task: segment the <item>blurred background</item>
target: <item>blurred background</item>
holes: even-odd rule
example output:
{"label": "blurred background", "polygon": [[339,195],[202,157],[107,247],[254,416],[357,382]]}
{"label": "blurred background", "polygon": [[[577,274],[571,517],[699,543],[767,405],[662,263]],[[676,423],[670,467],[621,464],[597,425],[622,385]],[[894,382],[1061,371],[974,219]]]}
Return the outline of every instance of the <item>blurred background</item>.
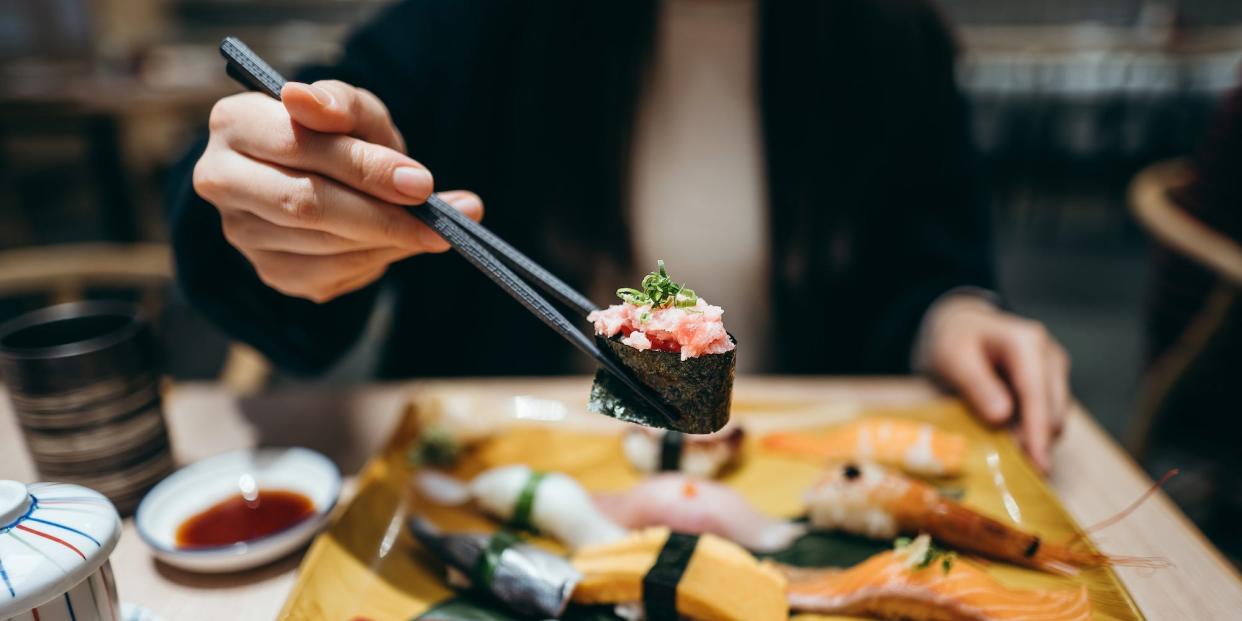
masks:
{"label": "blurred background", "polygon": [[[1135,218],[1127,190],[1137,173],[1154,163],[1195,153],[1222,98],[1237,83],[1242,64],[1242,1],[1221,0],[939,0],[964,49],[958,77],[973,106],[973,123],[995,225],[1001,289],[1015,310],[1046,322],[1074,356],[1073,385],[1077,396],[1110,432],[1139,449],[1161,385],[1148,363],[1152,292],[1164,286],[1152,277],[1157,244]],[[215,378],[235,364],[263,365],[227,341],[180,300],[168,281],[162,194],[168,168],[204,124],[213,101],[236,90],[224,74],[215,45],[227,33],[242,38],[280,70],[332,58],[348,28],[386,4],[383,0],[0,0],[0,320],[53,301],[82,295],[131,296],[159,311],[171,375],[177,378]],[[339,379],[364,376],[367,368],[367,344],[333,376]],[[1167,460],[1143,454],[1150,470],[1164,469]],[[1180,498],[1197,520],[1191,490]],[[1234,477],[1228,494],[1242,496]],[[84,271],[97,270],[99,278],[79,278]],[[130,273],[140,287],[115,273]]]}

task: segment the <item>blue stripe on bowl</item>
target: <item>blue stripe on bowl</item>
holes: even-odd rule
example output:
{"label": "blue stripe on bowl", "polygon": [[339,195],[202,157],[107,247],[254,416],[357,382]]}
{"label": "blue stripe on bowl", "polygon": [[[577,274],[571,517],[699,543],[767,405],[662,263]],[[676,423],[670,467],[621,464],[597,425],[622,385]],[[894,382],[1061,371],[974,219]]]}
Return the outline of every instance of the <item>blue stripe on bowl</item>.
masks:
{"label": "blue stripe on bowl", "polygon": [[32,495],[29,495],[31,502],[26,512],[11,522],[0,527],[0,535],[11,530],[19,524],[31,516],[38,507],[39,502],[38,498]]}
{"label": "blue stripe on bowl", "polygon": [[2,559],[0,559],[0,579],[2,579],[11,597],[16,598],[15,592],[8,575],[3,565]]}
{"label": "blue stripe on bowl", "polygon": [[30,521],[37,522],[63,529],[70,532],[73,532],[88,539],[97,545],[97,547],[102,547],[101,543],[94,537],[80,530],[55,522],[31,516],[28,518]]}

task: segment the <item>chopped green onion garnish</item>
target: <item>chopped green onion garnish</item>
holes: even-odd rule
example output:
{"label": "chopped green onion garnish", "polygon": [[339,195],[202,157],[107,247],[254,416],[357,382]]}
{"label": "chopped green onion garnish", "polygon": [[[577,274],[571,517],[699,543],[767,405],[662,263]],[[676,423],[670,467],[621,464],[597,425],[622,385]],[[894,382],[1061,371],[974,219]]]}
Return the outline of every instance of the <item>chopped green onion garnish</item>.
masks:
{"label": "chopped green onion garnish", "polygon": [[675,307],[680,308],[691,308],[696,306],[698,302],[697,294],[682,283],[677,283],[669,278],[663,260],[658,260],[658,268],[656,272],[648,273],[641,281],[642,290],[627,288],[617,289],[617,296],[625,302],[639,306],[649,305],[655,308]]}

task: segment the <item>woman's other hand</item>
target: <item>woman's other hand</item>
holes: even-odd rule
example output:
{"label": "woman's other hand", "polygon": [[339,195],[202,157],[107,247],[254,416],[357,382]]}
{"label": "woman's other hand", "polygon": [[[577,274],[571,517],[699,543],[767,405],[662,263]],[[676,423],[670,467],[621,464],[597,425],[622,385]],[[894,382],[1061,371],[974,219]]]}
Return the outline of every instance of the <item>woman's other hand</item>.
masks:
{"label": "woman's other hand", "polygon": [[1036,465],[1046,473],[1050,468],[1050,446],[1061,433],[1071,401],[1069,383],[1070,359],[1065,350],[1041,323],[999,310],[986,300],[972,295],[953,295],[938,302],[931,310],[926,320],[918,365],[942,383],[961,394],[981,419],[994,425],[1013,424],[1021,443]]}

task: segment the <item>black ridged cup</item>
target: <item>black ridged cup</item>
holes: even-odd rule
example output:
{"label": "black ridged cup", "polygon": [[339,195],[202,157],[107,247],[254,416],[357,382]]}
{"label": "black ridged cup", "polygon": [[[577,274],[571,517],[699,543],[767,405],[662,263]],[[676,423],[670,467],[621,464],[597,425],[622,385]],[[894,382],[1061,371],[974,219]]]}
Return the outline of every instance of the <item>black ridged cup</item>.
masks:
{"label": "black ridged cup", "polygon": [[171,471],[172,462],[159,391],[160,378],[156,342],[150,326],[135,305],[113,301],[85,301],[54,306],[31,312],[0,325],[0,375],[4,380],[31,453],[42,479],[79,483],[106,494],[123,514],[132,510],[146,490]]}

